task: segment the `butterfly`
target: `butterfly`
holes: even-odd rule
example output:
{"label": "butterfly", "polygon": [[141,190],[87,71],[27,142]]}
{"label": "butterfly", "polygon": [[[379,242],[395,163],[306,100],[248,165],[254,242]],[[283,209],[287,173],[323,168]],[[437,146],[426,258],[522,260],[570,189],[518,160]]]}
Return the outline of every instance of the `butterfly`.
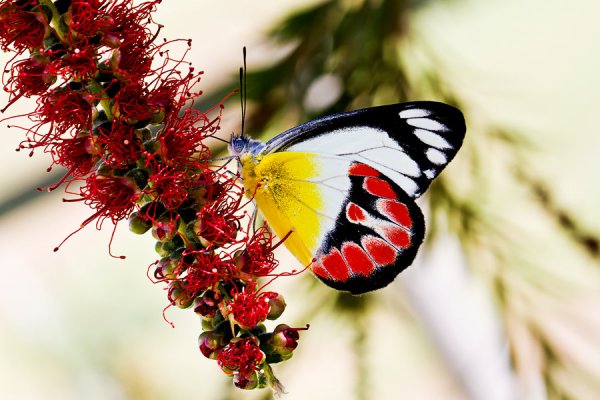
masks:
{"label": "butterfly", "polygon": [[258,208],[277,236],[284,239],[287,248],[323,282],[334,289],[359,294],[385,287],[403,270],[412,263],[424,238],[425,230],[424,216],[414,200],[424,193],[432,181],[455,156],[463,141],[466,129],[464,118],[459,110],[447,104],[422,101],[381,106],[332,115],[306,123],[284,132],[264,143],[242,135],[232,135],[229,151],[239,160],[240,175],[247,195],[253,198]]}

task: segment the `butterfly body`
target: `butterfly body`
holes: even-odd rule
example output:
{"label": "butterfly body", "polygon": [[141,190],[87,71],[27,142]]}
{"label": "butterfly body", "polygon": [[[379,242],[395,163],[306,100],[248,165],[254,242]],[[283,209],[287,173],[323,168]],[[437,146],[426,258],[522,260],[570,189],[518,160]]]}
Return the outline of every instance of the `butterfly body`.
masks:
{"label": "butterfly body", "polygon": [[453,107],[441,103],[415,102],[370,108],[331,116],[313,121],[287,131],[264,143],[241,136],[232,137],[231,152],[239,157],[242,181],[248,196],[252,198],[279,238],[287,237],[284,243],[292,253],[320,279],[333,288],[359,294],[386,286],[405,268],[411,264],[423,239],[425,231],[424,218],[414,199],[423,193],[431,181],[452,158],[462,143],[465,129],[462,114]]}

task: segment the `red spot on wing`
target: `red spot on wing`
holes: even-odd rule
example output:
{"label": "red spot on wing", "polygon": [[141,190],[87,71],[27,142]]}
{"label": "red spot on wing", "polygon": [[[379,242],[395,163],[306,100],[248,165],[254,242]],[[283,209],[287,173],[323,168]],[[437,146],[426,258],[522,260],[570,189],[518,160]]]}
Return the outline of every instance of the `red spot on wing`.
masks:
{"label": "red spot on wing", "polygon": [[394,225],[390,224],[385,226],[382,230],[383,232],[383,236],[391,243],[395,246],[401,248],[406,248],[410,246],[411,242],[408,232],[401,228]]}
{"label": "red spot on wing", "polygon": [[365,164],[359,163],[355,163],[350,166],[350,167],[348,171],[349,175],[360,176],[364,176],[377,177],[381,174],[378,171],[371,167]]}
{"label": "red spot on wing", "polygon": [[366,220],[366,215],[364,210],[360,207],[354,203],[351,202],[347,205],[346,210],[346,214],[347,218],[349,221],[357,224]]}
{"label": "red spot on wing", "polygon": [[344,282],[348,280],[349,276],[349,272],[348,267],[343,259],[341,254],[338,249],[334,248],[329,253],[322,256],[320,260],[323,267],[331,277],[331,278],[335,280]]}
{"label": "red spot on wing", "polygon": [[361,243],[367,252],[370,256],[377,264],[381,266],[390,265],[394,263],[396,259],[398,253],[396,249],[385,241],[379,238],[370,235],[366,236],[361,239]]}
{"label": "red spot on wing", "polygon": [[368,276],[372,274],[376,267],[365,251],[358,245],[352,242],[344,242],[341,247],[342,253],[352,272],[352,273],[357,274]]}
{"label": "red spot on wing", "polygon": [[322,266],[321,264],[317,262],[313,262],[310,267],[311,271],[316,275],[325,279],[331,279],[330,275],[327,272]]}
{"label": "red spot on wing", "polygon": [[405,204],[395,201],[385,199],[381,199],[376,202],[376,207],[379,212],[389,218],[390,220],[408,228],[412,228],[412,219],[409,212],[408,208]]}
{"label": "red spot on wing", "polygon": [[363,187],[366,191],[375,196],[385,198],[395,199],[397,196],[395,192],[389,183],[381,179],[370,177],[366,177],[363,183]]}

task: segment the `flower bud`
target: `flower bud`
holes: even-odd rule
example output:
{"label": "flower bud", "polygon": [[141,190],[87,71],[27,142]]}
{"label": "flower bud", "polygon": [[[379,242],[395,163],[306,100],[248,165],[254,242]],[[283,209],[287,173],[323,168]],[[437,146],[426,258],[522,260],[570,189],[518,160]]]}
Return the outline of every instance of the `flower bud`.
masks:
{"label": "flower bud", "polygon": [[166,116],[164,110],[157,109],[159,110],[155,110],[150,118],[150,124],[159,124],[163,122]]}
{"label": "flower bud", "polygon": [[136,168],[129,171],[124,176],[129,177],[133,179],[139,189],[142,190],[145,188],[148,182],[148,176],[149,178],[148,172],[144,169],[138,168]]}
{"label": "flower bud", "polygon": [[267,315],[267,319],[272,320],[279,318],[284,311],[286,306],[285,300],[281,294],[277,294],[277,296],[273,298],[269,298],[268,304],[269,306],[269,311]]}
{"label": "flower bud", "polygon": [[175,236],[172,240],[164,242],[158,241],[155,245],[155,250],[160,256],[165,257],[171,255],[175,251],[183,246],[184,244],[183,240],[179,236]]}
{"label": "flower bud", "polygon": [[129,218],[129,228],[131,232],[138,234],[143,234],[149,230],[152,226],[151,221],[140,217],[138,212],[133,212]]}
{"label": "flower bud", "polygon": [[196,233],[195,230],[196,222],[198,221],[194,220],[187,224],[184,231],[184,235],[187,240],[193,243],[200,243],[200,239]]}
{"label": "flower bud", "polygon": [[152,230],[152,236],[157,240],[163,242],[169,241],[174,238],[178,231],[179,224],[179,220],[178,215],[174,215],[170,213],[165,213],[154,222]]}
{"label": "flower bud", "polygon": [[303,330],[308,328],[292,328],[284,324],[279,324],[272,333],[260,335],[261,349],[267,355],[266,359],[268,363],[275,363],[287,360],[293,356],[293,350],[297,347],[299,336],[298,331]]}
{"label": "flower bud", "polygon": [[253,336],[248,336],[244,337],[233,337],[226,346],[221,349],[217,357],[218,364],[225,373],[229,375],[238,375],[246,377],[249,376],[260,369],[260,365],[265,361],[265,354],[259,349],[259,342],[257,338]]}
{"label": "flower bud", "polygon": [[200,335],[198,340],[199,344],[199,348],[204,356],[210,359],[217,359],[218,351],[226,344],[224,336],[220,333],[213,331],[207,331],[209,332],[204,332]]}
{"label": "flower bud", "polygon": [[296,328],[292,328],[284,324],[279,324],[273,332],[272,343],[274,347],[284,350],[293,350],[298,346],[297,340],[299,340],[299,335]]}
{"label": "flower bud", "polygon": [[180,260],[168,257],[165,257],[160,260],[155,269],[154,275],[156,279],[163,280],[173,280],[177,278],[178,269],[179,263],[180,265]]}
{"label": "flower bud", "polygon": [[190,307],[193,303],[194,299],[193,294],[189,293],[182,285],[181,281],[175,280],[170,283],[168,291],[168,297],[172,304],[180,308],[184,309]]}
{"label": "flower bud", "polygon": [[233,378],[233,382],[236,387],[242,389],[246,390],[250,390],[255,389],[261,387],[261,382],[264,386],[266,379],[260,374],[256,371],[252,371],[254,372],[245,375],[239,374],[234,374]]}
{"label": "flower bud", "polygon": [[219,300],[215,296],[215,292],[208,290],[201,296],[196,298],[194,304],[194,312],[206,319],[210,319],[214,318],[216,313],[218,309],[218,304]]}

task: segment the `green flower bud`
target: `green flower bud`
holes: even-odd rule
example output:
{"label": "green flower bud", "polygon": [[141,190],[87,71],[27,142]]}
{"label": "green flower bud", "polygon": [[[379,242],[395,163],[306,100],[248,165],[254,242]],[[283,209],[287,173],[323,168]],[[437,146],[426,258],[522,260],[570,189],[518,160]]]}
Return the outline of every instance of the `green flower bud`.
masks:
{"label": "green flower bud", "polygon": [[185,226],[184,234],[186,239],[191,242],[194,243],[200,243],[200,239],[196,233],[195,228],[197,222],[198,221],[194,220],[190,222]]}
{"label": "green flower bud", "polygon": [[152,226],[151,221],[140,217],[138,212],[133,212],[129,217],[129,228],[131,232],[138,234],[143,234],[149,230]]}
{"label": "green flower bud", "polygon": [[279,318],[284,311],[286,306],[285,300],[282,295],[278,294],[277,297],[271,298],[268,303],[270,308],[267,315],[267,319],[272,320]]}
{"label": "green flower bud", "polygon": [[163,122],[166,116],[165,112],[162,110],[155,110],[151,117],[150,118],[150,124],[159,124]]}
{"label": "green flower bud", "polygon": [[137,187],[141,190],[145,188],[148,182],[148,178],[149,176],[148,172],[144,169],[139,168],[135,168],[126,173],[125,176],[133,179]]}
{"label": "green flower bud", "polygon": [[181,281],[176,280],[170,283],[168,293],[168,297],[172,304],[173,304],[180,308],[184,309],[189,307],[193,304],[194,298],[192,294],[191,294],[182,287]]}

